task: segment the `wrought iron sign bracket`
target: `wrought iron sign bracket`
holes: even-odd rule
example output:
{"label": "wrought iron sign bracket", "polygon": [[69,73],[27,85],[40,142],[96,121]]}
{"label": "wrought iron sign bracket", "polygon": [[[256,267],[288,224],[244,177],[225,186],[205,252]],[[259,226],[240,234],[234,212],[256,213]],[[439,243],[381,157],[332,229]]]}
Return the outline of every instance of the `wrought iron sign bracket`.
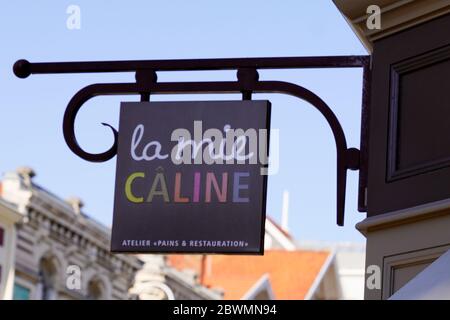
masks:
{"label": "wrought iron sign bracket", "polygon": [[[152,94],[200,94],[213,93],[218,94],[241,93],[244,100],[251,100],[254,93],[279,93],[294,96],[309,103],[323,115],[331,129],[335,140],[337,156],[337,224],[342,226],[344,222],[345,201],[347,170],[360,170],[358,209],[365,212],[365,193],[367,182],[367,154],[370,75],[370,56],[329,56],[325,57],[250,58],[222,59],[166,60],[116,61],[31,63],[26,60],[18,60],[13,67],[15,75],[20,78],[25,78],[32,74],[88,73],[109,72],[135,72],[136,83],[99,83],[86,86],[77,92],[69,102],[64,115],[63,124],[63,134],[68,147],[77,155],[85,160],[93,162],[104,162],[116,156],[118,132],[109,124],[102,123],[111,128],[114,134],[114,143],[107,151],[97,154],[89,153],[82,149],[77,141],[74,128],[76,115],[84,103],[95,96],[104,95],[140,95],[142,101],[149,101]],[[260,81],[258,71],[264,69],[303,69],[306,68],[363,68],[362,120],[360,151],[356,148],[348,148],[344,132],[337,118],[329,106],[319,97],[311,91],[296,84],[280,81]],[[172,71],[201,71],[203,70],[237,70],[237,80],[216,82],[157,82],[157,72]]]}

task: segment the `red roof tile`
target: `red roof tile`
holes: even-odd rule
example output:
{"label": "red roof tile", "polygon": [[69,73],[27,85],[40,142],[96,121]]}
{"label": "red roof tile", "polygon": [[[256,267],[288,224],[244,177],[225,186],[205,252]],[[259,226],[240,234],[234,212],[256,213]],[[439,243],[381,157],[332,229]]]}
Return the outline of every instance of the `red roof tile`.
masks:
{"label": "red roof tile", "polygon": [[[222,288],[224,291],[224,299],[240,299],[264,274],[268,274],[271,285],[276,299],[303,299],[312,285],[330,253],[325,251],[313,251],[299,250],[295,251],[275,250],[266,250],[265,256],[244,256],[212,255],[206,256],[204,267],[203,284],[209,287],[216,288]],[[201,274],[202,264],[202,256],[196,255],[170,255],[168,259],[169,264],[180,270],[187,269],[192,269]]]}

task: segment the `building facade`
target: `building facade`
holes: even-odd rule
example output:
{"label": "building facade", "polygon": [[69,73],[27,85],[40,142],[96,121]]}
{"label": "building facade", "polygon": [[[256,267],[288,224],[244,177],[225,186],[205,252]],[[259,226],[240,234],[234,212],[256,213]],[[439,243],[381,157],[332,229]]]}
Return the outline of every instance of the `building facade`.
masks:
{"label": "building facade", "polygon": [[111,254],[109,248],[110,230],[90,218],[82,212],[82,202],[76,199],[64,201],[33,182],[34,172],[28,168],[20,168],[15,172],[10,172],[5,175],[1,185],[1,198],[15,205],[22,218],[22,222],[17,224],[17,237],[15,249],[15,270],[13,294],[13,299],[129,299],[129,288],[133,285],[135,274],[141,268],[142,263],[137,257],[129,255]]}
{"label": "building facade", "polygon": [[[448,277],[450,241],[450,142],[448,131],[450,124],[450,81],[450,0],[418,0],[412,1],[390,0],[333,0],[355,33],[371,55],[370,105],[364,126],[368,149],[367,172],[359,172],[366,175],[366,183],[361,199],[365,199],[365,210],[368,216],[355,227],[367,238],[365,298],[377,300],[395,298],[409,299],[450,298],[450,282]],[[372,22],[378,20],[378,24]]]}
{"label": "building facade", "polygon": [[16,236],[16,224],[21,220],[22,216],[18,213],[13,205],[0,199],[0,300],[10,300],[13,296],[15,262]]}

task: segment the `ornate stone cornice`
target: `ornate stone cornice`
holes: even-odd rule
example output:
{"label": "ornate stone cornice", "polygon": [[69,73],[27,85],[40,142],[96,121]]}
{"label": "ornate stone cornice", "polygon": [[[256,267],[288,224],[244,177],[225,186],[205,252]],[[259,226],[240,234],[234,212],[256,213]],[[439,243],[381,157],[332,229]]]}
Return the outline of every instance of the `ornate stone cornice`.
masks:
{"label": "ornate stone cornice", "polygon": [[[46,230],[48,234],[58,239],[62,242],[68,241],[71,248],[76,248],[85,254],[91,252],[90,250],[95,249],[95,254],[90,258],[99,263],[104,261],[109,266],[114,267],[119,260],[120,269],[129,268],[136,270],[140,269],[141,263],[136,257],[117,255],[113,257],[109,252],[109,248],[107,243],[89,233],[89,230],[80,221],[79,223],[67,221],[64,216],[59,216],[48,210],[39,203],[36,198],[32,198],[32,201],[28,204],[31,220],[39,224],[39,229]],[[107,235],[100,237],[106,239]]]}

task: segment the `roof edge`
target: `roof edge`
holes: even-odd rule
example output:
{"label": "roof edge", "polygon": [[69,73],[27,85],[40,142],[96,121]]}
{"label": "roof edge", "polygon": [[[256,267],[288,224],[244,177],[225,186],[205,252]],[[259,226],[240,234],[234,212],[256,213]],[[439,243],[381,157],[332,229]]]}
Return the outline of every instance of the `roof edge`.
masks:
{"label": "roof edge", "polygon": [[[438,17],[450,12],[450,0],[434,0],[436,1],[420,0],[416,1],[412,0],[332,0],[342,14],[360,40],[369,52],[373,51],[373,42]],[[369,16],[367,12],[369,6],[376,5],[381,9],[381,28],[370,30],[367,25],[367,21]]]}

